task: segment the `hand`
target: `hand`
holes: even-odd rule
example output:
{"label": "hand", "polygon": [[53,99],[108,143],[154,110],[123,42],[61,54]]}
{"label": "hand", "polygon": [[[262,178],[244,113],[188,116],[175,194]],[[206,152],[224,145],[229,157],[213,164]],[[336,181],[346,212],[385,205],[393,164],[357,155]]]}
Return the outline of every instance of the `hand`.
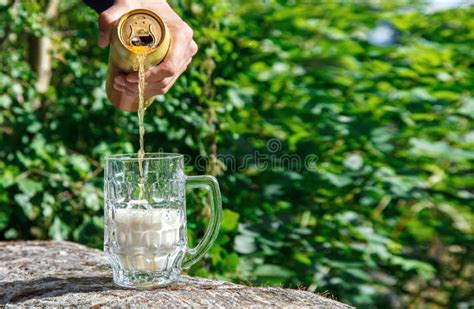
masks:
{"label": "hand", "polygon": [[[197,45],[193,39],[193,31],[172,9],[165,0],[154,1],[140,0],[116,0],[113,6],[99,15],[99,46],[103,48],[109,44],[111,30],[122,15],[131,10],[141,8],[149,9],[155,12],[163,19],[169,30],[172,39],[168,53],[164,60],[158,65],[147,70],[145,75],[146,83],[144,98],[148,98],[157,95],[166,93],[171,87],[177,79],[187,68],[198,49]],[[115,77],[113,87],[117,90],[130,96],[134,96],[138,97],[138,72],[132,72],[128,74],[120,74]]]}

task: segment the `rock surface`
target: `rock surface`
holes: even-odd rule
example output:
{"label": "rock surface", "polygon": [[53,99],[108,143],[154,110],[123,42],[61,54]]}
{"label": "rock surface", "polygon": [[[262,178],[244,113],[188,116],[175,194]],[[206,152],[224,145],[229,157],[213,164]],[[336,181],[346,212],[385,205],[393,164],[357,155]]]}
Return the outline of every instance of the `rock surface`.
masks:
{"label": "rock surface", "polygon": [[111,270],[102,251],[69,242],[37,241],[27,241],[25,242],[0,242],[0,305],[15,306],[86,306],[90,307],[140,305],[171,307],[193,306],[220,307],[279,306],[337,308],[349,308],[349,306],[306,291],[264,287],[249,287],[226,282],[184,276],[175,284],[166,288],[151,290],[139,290],[125,289],[112,284]]}

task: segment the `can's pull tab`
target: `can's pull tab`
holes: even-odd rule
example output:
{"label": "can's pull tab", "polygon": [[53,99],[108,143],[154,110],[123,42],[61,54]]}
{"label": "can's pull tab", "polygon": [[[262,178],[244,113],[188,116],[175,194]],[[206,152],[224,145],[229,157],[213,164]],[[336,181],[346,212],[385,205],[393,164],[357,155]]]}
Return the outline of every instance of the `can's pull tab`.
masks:
{"label": "can's pull tab", "polygon": [[152,31],[151,30],[151,26],[150,24],[148,30],[146,30],[142,28],[135,28],[131,27],[130,36],[130,44],[134,46],[153,46],[155,41],[155,39]]}

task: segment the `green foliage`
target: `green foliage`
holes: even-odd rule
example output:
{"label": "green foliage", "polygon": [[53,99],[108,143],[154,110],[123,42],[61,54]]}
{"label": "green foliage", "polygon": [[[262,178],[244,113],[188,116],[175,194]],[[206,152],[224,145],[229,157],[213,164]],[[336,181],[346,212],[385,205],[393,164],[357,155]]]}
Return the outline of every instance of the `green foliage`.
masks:
{"label": "green foliage", "polygon": [[[212,164],[204,172],[191,162],[187,169],[188,174],[207,172],[219,176],[225,208],[220,236],[203,261],[190,270],[190,274],[265,284],[307,287],[310,291],[328,292],[344,302],[363,307],[432,305],[444,307],[472,307],[473,255],[474,140],[473,55],[474,28],[473,7],[430,13],[406,8],[406,2],[332,1],[204,1],[172,1],[173,5],[194,30],[200,50],[190,68],[166,96],[159,96],[145,115],[147,151],[168,151],[208,157]],[[76,1],[62,1],[58,18],[46,20],[43,1],[0,1],[0,239],[68,239],[100,248],[102,244],[102,170],[105,154],[133,152],[138,144],[137,116],[114,109],[104,94],[107,52],[96,47],[98,15]],[[294,154],[302,158],[317,155],[315,168],[286,169],[259,168],[255,163],[242,170],[232,169],[218,154],[231,154],[240,159],[255,152],[270,155]],[[49,36],[53,43],[53,77],[48,91],[42,95],[35,90],[36,70],[31,65],[39,36]],[[193,246],[204,231],[208,213],[199,205],[206,202],[206,195],[199,192],[188,197],[189,240]],[[368,43],[367,34],[381,21],[389,21],[399,30],[399,43],[381,48]],[[268,141],[278,139],[283,147],[276,152],[267,148]]]}

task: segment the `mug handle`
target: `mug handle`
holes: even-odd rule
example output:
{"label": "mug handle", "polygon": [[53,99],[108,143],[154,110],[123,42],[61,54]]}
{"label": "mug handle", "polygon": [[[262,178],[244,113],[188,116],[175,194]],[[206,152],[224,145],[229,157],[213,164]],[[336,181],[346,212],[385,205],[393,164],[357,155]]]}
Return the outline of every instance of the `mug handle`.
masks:
{"label": "mug handle", "polygon": [[217,237],[222,218],[221,194],[220,192],[219,185],[215,177],[207,175],[202,175],[198,176],[186,176],[186,188],[205,188],[210,192],[211,198],[210,208],[211,210],[211,216],[204,236],[195,248],[188,248],[181,268],[188,268],[202,258],[202,257],[212,245]]}

